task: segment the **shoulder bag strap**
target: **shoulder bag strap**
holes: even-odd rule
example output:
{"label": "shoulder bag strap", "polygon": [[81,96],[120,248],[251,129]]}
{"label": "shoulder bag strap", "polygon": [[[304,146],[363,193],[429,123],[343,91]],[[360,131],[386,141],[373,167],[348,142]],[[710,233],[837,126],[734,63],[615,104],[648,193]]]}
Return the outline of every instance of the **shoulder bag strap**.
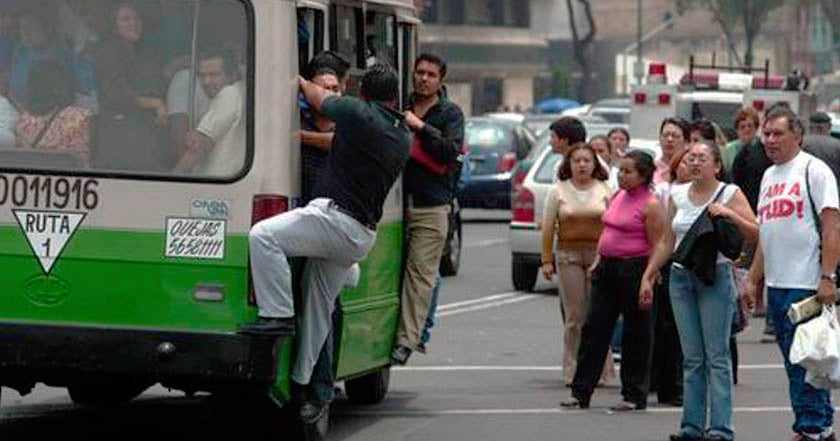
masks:
{"label": "shoulder bag strap", "polygon": [[57,116],[62,110],[56,110],[39,133],[34,140],[30,145],[30,148],[35,149],[51,126],[53,122]]}
{"label": "shoulder bag strap", "polygon": [[805,176],[805,187],[808,198],[810,204],[812,215],[814,218],[815,226],[819,237],[821,237],[821,220],[818,213],[813,199],[811,194],[810,187],[811,187],[810,183],[809,172],[810,168],[811,160],[809,160],[806,165]]}

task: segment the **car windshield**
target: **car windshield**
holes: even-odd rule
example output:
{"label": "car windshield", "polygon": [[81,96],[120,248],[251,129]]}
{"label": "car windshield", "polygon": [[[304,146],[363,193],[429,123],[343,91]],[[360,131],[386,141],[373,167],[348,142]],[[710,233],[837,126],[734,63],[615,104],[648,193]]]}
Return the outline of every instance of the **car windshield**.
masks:
{"label": "car windshield", "polygon": [[505,124],[483,121],[470,121],[467,125],[465,131],[466,144],[471,148],[482,148],[500,151],[505,150],[509,150],[512,143],[512,133],[509,126]]}

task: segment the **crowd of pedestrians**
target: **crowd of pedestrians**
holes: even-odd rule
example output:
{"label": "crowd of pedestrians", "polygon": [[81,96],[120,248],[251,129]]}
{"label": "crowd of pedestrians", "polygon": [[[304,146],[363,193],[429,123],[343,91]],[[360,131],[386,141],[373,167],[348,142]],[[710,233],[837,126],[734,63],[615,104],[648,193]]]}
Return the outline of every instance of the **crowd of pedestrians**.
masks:
{"label": "crowd of pedestrians", "polygon": [[[659,404],[684,407],[680,428],[669,437],[671,441],[734,440],[735,430],[732,420],[733,387],[737,382],[738,354],[736,336],[750,307],[767,316],[764,332],[778,343],[787,371],[794,414],[793,441],[835,440],[830,393],[805,383],[805,370],[786,360],[796,326],[785,316],[791,304],[814,294],[824,303],[834,303],[838,254],[837,192],[840,163],[840,143],[826,134],[824,114],[812,116],[807,137],[801,119],[785,104],[776,104],[762,114],[749,107],[739,110],[732,126],[738,138],[727,140],[721,128],[706,119],[690,122],[678,117],[665,118],[659,127],[661,154],[656,158],[632,148],[628,133],[615,129],[608,137],[597,136],[584,143],[585,133],[569,132],[575,121],[565,117],[551,126],[553,151],[564,155],[554,186],[546,198],[542,229],[542,271],[546,278],[558,273],[564,330],[562,359],[564,381],[571,390],[571,398],[560,402],[562,407],[587,408],[595,387],[609,380],[613,367],[608,358],[610,339],[619,316],[623,318],[620,377],[622,401],[611,408],[619,412],[646,409],[649,392],[656,391]],[[734,269],[750,270],[739,292]],[[617,176],[615,188],[605,184],[611,175]],[[797,212],[783,207],[801,207]]]}

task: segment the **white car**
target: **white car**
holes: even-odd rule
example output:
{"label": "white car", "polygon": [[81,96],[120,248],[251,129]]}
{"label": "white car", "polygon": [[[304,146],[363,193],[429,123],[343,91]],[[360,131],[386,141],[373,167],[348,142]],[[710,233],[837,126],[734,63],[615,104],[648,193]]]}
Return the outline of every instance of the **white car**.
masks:
{"label": "white car", "polygon": [[[521,291],[529,291],[533,289],[540,271],[542,242],[541,225],[545,198],[553,185],[554,175],[562,155],[553,153],[549,147],[541,146],[542,150],[520,185],[512,196],[512,219],[510,223],[510,245],[512,256],[511,264],[512,268],[511,274],[514,288]],[[656,158],[661,152],[657,141],[647,140],[632,140],[630,150],[644,150]]]}

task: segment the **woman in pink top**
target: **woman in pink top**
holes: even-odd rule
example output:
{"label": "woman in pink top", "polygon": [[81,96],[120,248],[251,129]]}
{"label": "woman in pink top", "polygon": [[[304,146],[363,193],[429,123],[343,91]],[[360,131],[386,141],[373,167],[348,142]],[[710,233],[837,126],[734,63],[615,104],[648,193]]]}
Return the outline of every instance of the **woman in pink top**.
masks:
{"label": "woman in pink top", "polygon": [[572,386],[572,399],[560,403],[565,407],[587,408],[594,389],[598,382],[603,362],[609,348],[611,336],[619,314],[623,314],[624,326],[622,343],[621,390],[623,400],[612,408],[617,411],[641,410],[647,406],[650,345],[651,341],[649,311],[639,307],[639,287],[651,250],[665,230],[665,212],[651,188],[655,167],[653,158],[641,151],[631,151],[619,163],[619,190],[615,195],[603,217],[604,228],[598,244],[598,257],[591,270],[592,286],[588,316],[582,332],[576,372]]}

